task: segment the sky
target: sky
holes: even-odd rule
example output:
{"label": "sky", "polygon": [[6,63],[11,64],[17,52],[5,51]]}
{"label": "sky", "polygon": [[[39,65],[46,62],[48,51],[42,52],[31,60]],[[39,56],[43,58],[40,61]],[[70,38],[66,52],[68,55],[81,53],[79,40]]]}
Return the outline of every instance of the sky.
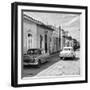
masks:
{"label": "sky", "polygon": [[66,31],[68,31],[71,36],[79,41],[80,41],[80,14],[76,14],[64,13],[54,13],[40,12],[33,12],[27,11],[29,12],[25,12],[23,13],[33,18],[42,22],[47,25],[52,25],[57,27],[62,26],[60,27]]}

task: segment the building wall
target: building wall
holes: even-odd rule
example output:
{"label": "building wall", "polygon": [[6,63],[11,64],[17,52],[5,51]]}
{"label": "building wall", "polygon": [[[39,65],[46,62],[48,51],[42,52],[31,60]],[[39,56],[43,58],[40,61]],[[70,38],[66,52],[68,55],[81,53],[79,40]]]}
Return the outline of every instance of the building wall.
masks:
{"label": "building wall", "polygon": [[[25,54],[26,52],[29,48],[35,48],[37,47],[37,28],[36,24],[32,22],[29,20],[29,21],[25,19],[23,21],[23,49]],[[31,46],[29,47],[29,45],[28,40],[29,42],[28,34],[31,34],[32,36]]]}
{"label": "building wall", "polygon": [[65,36],[65,34],[64,30],[61,30],[61,51],[65,45],[65,38],[62,36]]}
{"label": "building wall", "polygon": [[51,47],[52,35],[53,31],[52,31],[48,29],[47,28],[48,33],[47,34],[47,46],[48,52],[51,52],[51,48],[53,47]]}
{"label": "building wall", "polygon": [[38,38],[37,43],[37,47],[40,48],[40,34],[43,38],[42,43],[42,47],[45,51],[45,34],[47,34],[47,53],[49,53],[50,49],[50,39],[52,39],[52,31],[43,27],[42,27],[38,25],[37,26],[37,40]]}
{"label": "building wall", "polygon": [[57,37],[53,37],[52,49],[52,53],[59,51],[59,38]]}
{"label": "building wall", "polygon": [[59,41],[59,33],[55,30],[52,35],[52,53],[56,52],[60,50]]}
{"label": "building wall", "polygon": [[[24,18],[23,23],[23,52],[26,53],[28,49],[33,48],[43,48],[45,51],[45,44],[46,46],[45,41],[45,34],[47,34],[47,53],[49,53],[50,49],[50,39],[52,39],[52,30],[46,29],[46,28],[36,24],[36,23],[33,22]],[[42,37],[42,45],[40,46],[41,43],[40,42],[41,38],[39,37]],[[28,34],[32,35],[30,36],[32,37],[28,37]]]}
{"label": "building wall", "polygon": [[41,35],[43,39],[42,40],[42,48],[44,49],[45,46],[44,45],[45,41],[44,32],[45,29],[41,27],[38,25],[37,26],[37,48],[40,48],[40,35]]}

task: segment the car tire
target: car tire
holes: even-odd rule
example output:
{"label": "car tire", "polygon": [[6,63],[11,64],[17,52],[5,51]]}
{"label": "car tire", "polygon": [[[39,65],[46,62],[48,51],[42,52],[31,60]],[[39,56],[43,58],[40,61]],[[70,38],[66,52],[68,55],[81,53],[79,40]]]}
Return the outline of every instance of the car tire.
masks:
{"label": "car tire", "polygon": [[62,57],[59,58],[62,59]]}

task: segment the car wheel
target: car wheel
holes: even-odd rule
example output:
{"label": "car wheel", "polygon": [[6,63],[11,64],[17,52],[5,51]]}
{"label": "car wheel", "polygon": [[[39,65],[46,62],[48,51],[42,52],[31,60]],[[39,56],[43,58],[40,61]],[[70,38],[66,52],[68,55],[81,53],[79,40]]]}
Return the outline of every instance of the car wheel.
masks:
{"label": "car wheel", "polygon": [[62,59],[62,57],[59,58]]}

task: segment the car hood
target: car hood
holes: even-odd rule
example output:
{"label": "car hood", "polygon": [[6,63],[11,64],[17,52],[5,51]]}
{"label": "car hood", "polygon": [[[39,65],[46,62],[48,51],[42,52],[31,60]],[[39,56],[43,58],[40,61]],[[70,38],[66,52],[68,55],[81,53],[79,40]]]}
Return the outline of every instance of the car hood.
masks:
{"label": "car hood", "polygon": [[39,55],[30,55],[30,58],[35,58],[41,56]]}
{"label": "car hood", "polygon": [[68,54],[72,52],[69,51],[63,51],[59,53],[62,54],[67,54],[68,52]]}
{"label": "car hood", "polygon": [[41,55],[26,55],[23,57],[28,57],[32,59],[40,56]]}

